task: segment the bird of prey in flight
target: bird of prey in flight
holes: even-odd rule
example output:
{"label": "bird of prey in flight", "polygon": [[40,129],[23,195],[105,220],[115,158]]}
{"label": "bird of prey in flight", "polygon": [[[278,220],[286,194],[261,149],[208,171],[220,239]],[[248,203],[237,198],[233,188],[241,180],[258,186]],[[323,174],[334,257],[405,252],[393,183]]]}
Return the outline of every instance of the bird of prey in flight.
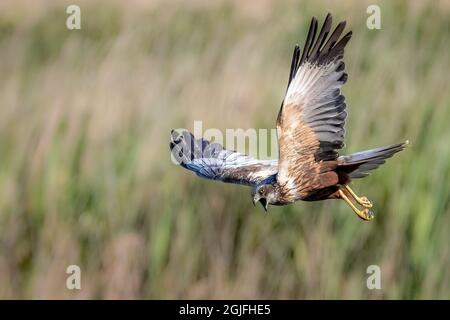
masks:
{"label": "bird of prey in flight", "polygon": [[348,186],[351,180],[367,176],[369,171],[375,169],[396,153],[404,149],[408,142],[378,148],[340,156],[337,151],[344,146],[344,126],[347,115],[345,99],[340,90],[348,78],[343,60],[345,47],[352,35],[351,31],[342,36],[346,22],[340,22],[332,32],[332,16],[328,14],[319,33],[317,19],[313,17],[302,53],[298,45],[294,49],[291,65],[287,90],[276,121],[279,152],[279,160],[259,160],[234,151],[227,150],[217,143],[210,143],[202,138],[196,139],[187,130],[180,133],[172,130],[170,146],[173,156],[180,165],[204,178],[250,186],[253,203],[260,202],[266,211],[269,204],[274,205],[283,205],[290,204],[298,200],[311,201],[330,199],[343,199],[362,220],[371,220],[374,216],[370,209],[373,203],[363,196],[359,196]]}

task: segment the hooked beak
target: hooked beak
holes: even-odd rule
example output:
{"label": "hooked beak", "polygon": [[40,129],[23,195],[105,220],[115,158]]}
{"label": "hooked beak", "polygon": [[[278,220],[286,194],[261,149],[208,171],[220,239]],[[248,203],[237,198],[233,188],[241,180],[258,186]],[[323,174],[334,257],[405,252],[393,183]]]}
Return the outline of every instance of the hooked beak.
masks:
{"label": "hooked beak", "polygon": [[265,198],[259,197],[254,197],[253,200],[253,205],[256,206],[256,203],[259,202],[260,202],[265,211],[267,212],[268,204],[267,200]]}

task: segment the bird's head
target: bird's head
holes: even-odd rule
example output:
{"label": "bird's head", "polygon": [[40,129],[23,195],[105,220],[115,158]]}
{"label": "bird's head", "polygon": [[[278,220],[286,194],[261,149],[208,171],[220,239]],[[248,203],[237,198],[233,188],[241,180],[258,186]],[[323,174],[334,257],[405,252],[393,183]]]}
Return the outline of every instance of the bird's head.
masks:
{"label": "bird's head", "polygon": [[268,205],[276,202],[277,194],[275,186],[272,184],[262,184],[253,189],[252,192],[253,203],[255,206],[257,202],[260,202],[263,207],[265,211],[267,211]]}

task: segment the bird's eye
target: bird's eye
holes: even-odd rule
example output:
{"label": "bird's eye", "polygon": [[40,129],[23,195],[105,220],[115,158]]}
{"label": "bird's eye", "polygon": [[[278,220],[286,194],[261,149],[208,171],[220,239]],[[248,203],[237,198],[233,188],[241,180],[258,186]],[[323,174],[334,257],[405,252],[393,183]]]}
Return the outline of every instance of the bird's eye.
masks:
{"label": "bird's eye", "polygon": [[264,186],[263,188],[260,188],[259,191],[260,194],[264,194],[265,190]]}

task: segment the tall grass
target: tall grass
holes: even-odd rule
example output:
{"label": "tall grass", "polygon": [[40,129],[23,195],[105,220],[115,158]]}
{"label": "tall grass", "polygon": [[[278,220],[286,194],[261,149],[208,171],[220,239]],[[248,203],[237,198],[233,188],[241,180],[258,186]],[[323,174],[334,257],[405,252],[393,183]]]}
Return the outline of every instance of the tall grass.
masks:
{"label": "tall grass", "polygon": [[[0,298],[338,298],[450,298],[450,125],[450,89],[448,71],[450,67],[450,7],[445,3],[414,1],[379,2],[382,12],[382,30],[370,30],[365,27],[367,2],[282,2],[265,0],[252,2],[154,2],[150,3],[82,2],[82,30],[70,31],[65,28],[65,5],[54,0],[26,6],[12,2],[0,14]],[[202,120],[205,128],[273,128],[285,87],[293,44],[303,42],[311,15],[322,18],[331,11],[336,20],[346,19],[354,34],[344,57],[350,78],[343,90],[348,102],[347,153],[410,139],[412,145],[366,179],[353,183],[356,190],[374,201],[376,219],[368,223],[361,222],[343,202],[298,203],[281,208],[271,207],[269,215],[252,206],[247,188],[202,180],[171,163],[168,143],[170,128],[192,128],[194,120]],[[82,272],[82,289],[74,292],[65,288],[67,265],[78,264]],[[382,290],[366,289],[366,268],[373,264],[381,266]]]}

